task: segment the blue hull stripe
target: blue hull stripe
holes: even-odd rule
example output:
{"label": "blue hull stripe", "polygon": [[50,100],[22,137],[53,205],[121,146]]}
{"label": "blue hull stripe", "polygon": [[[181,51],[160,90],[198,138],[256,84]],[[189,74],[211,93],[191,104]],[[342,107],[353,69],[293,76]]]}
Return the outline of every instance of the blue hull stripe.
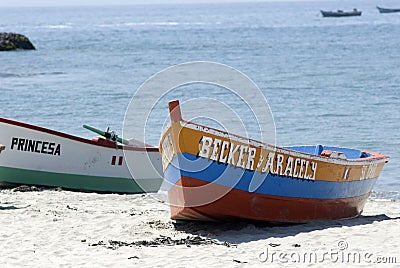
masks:
{"label": "blue hull stripe", "polygon": [[182,175],[207,182],[211,182],[235,189],[249,192],[286,197],[325,199],[330,199],[347,198],[359,196],[369,193],[372,189],[377,179],[376,178],[358,181],[340,182],[334,182],[317,180],[313,181],[290,178],[290,177],[267,174],[263,174],[259,172],[245,170],[216,162],[186,153],[176,155],[165,171],[165,179],[173,185],[177,183]]}

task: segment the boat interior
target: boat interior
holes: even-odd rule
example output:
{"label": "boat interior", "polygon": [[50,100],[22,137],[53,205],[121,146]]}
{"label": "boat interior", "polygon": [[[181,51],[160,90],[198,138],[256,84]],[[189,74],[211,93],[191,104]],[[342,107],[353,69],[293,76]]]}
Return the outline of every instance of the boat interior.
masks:
{"label": "boat interior", "polygon": [[360,150],[356,149],[337,147],[318,145],[309,145],[303,146],[305,145],[301,146],[285,146],[284,148],[313,155],[332,157],[347,159],[351,159],[366,158],[371,156],[371,154],[365,152]]}

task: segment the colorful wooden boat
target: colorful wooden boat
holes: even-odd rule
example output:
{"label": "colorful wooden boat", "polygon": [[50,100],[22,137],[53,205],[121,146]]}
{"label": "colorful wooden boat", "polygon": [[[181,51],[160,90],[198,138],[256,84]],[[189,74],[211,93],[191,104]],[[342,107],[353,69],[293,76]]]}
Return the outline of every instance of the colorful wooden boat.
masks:
{"label": "colorful wooden boat", "polygon": [[356,9],[351,10],[353,11],[345,11],[341,10],[333,11],[327,11],[321,10],[321,15],[322,13],[323,17],[342,17],[357,16],[361,16],[362,12],[363,11],[359,11]]}
{"label": "colorful wooden boat", "polygon": [[184,220],[255,220],[275,222],[302,222],[311,220],[352,218],[359,215],[384,165],[390,159],[386,155],[354,149],[318,145],[310,146],[279,147],[231,134],[223,131],[182,120],[178,101],[169,102],[171,124],[163,134],[160,141],[165,183],[169,186],[168,191],[172,218]]}
{"label": "colorful wooden boat", "polygon": [[391,8],[384,8],[377,6],[377,8],[380,14],[381,13],[391,13],[400,12],[400,9],[399,8],[395,9]]}
{"label": "colorful wooden boat", "polygon": [[[103,132],[88,126],[84,126],[107,137],[96,137],[91,140],[28,124],[0,117],[0,183],[5,184],[22,184],[60,187],[77,190],[120,193],[130,193],[157,192],[162,182],[162,171],[161,158],[158,148],[132,140],[123,140],[110,131]],[[135,170],[133,178],[126,162],[131,160]]]}

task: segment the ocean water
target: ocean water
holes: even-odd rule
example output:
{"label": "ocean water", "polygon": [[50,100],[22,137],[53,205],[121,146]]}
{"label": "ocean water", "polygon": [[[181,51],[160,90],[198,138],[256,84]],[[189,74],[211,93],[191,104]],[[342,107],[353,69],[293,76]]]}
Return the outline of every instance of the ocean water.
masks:
{"label": "ocean water", "polygon": [[[375,7],[376,1],[349,1],[278,2],[221,4],[148,5],[99,7],[70,7],[0,8],[0,31],[26,34],[36,47],[37,51],[0,52],[0,116],[6,117],[89,138],[95,135],[82,128],[83,123],[99,128],[111,127],[121,133],[126,109],[137,88],[151,76],[167,67],[190,61],[212,61],[232,66],[245,74],[256,83],[269,103],[276,124],[276,142],[280,145],[321,144],[345,146],[375,151],[390,155],[391,159],[384,169],[375,187],[377,197],[398,196],[400,189],[399,163],[400,159],[400,14],[379,14]],[[178,98],[184,100],[205,97],[225,100],[240,113],[245,114],[241,104],[236,102],[232,95],[208,84],[178,89],[159,102],[150,124],[146,142],[157,145],[167,113],[167,99]],[[361,17],[337,18],[322,18],[319,9],[335,10],[340,9],[349,10],[354,8],[364,11]],[[144,103],[159,97],[147,92],[140,96]],[[197,104],[199,116],[210,107],[198,100]],[[380,1],[379,5],[396,7],[397,1]],[[215,114],[221,113],[216,106],[212,108]]]}

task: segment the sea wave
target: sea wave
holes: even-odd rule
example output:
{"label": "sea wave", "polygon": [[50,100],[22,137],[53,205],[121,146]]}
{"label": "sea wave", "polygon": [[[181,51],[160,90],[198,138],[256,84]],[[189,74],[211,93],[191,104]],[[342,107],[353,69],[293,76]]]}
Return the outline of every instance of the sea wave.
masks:
{"label": "sea wave", "polygon": [[119,23],[105,24],[101,24],[95,25],[95,27],[106,28],[130,27],[151,26],[192,26],[201,25],[205,25],[208,23],[202,22],[187,22],[167,21],[161,21],[159,22],[129,22]]}
{"label": "sea wave", "polygon": [[44,25],[38,26],[35,28],[39,28],[54,29],[69,29],[73,28],[73,25],[71,24],[60,24],[56,25]]}
{"label": "sea wave", "polygon": [[331,118],[344,117],[351,117],[354,115],[342,113],[324,113],[322,114],[321,114],[318,116],[323,117]]}
{"label": "sea wave", "polygon": [[67,74],[64,72],[60,72],[54,71],[56,72],[47,72],[29,73],[0,73],[0,78],[18,78],[29,77],[38,76],[55,75],[60,75]]}
{"label": "sea wave", "polygon": [[396,191],[372,191],[370,197],[370,199],[374,200],[391,201],[400,201],[400,192]]}

